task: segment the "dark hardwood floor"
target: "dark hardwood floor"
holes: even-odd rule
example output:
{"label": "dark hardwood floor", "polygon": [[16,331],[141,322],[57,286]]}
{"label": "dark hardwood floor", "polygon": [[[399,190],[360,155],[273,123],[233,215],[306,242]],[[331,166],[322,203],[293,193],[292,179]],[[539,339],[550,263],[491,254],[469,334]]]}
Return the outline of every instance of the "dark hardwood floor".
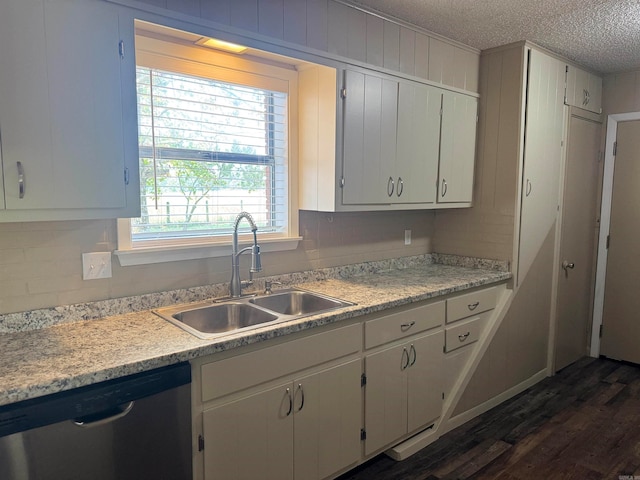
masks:
{"label": "dark hardwood floor", "polygon": [[585,358],[544,380],[519,395],[452,431],[403,462],[396,462],[382,454],[343,476],[339,480],[380,480],[497,479],[504,480],[599,479],[640,478],[640,368],[606,359]]}

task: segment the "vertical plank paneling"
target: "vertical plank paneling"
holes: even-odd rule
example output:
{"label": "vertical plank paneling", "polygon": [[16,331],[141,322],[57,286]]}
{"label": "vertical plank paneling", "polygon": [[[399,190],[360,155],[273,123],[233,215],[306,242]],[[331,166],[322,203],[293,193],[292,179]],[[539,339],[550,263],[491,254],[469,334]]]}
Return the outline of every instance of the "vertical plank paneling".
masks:
{"label": "vertical plank paneling", "polygon": [[414,72],[415,76],[425,79],[428,79],[429,65],[429,37],[424,34],[417,32],[415,34],[415,49],[414,60],[415,58]]}
{"label": "vertical plank paneling", "polygon": [[327,29],[328,27],[328,52],[345,57],[348,56],[348,15],[350,8],[342,4],[331,1],[328,4]]}
{"label": "vertical plank paneling", "polygon": [[284,40],[301,45],[306,45],[307,33],[307,4],[305,1],[295,0],[284,0],[284,21],[283,36]]}
{"label": "vertical plank paneling", "polygon": [[400,42],[400,26],[394,23],[385,20],[383,26],[383,67],[393,70],[399,70]]}
{"label": "vertical plank paneling", "polygon": [[200,16],[200,0],[166,0],[166,8],[184,14],[194,16]]}
{"label": "vertical plank paneling", "polygon": [[414,75],[415,71],[415,39],[416,35],[414,31],[405,27],[400,27],[399,61],[399,68],[400,72],[410,75]]}
{"label": "vertical plank paneling", "polygon": [[306,21],[307,27],[307,46],[313,48],[324,51],[328,51],[328,0],[307,0],[307,17]]}
{"label": "vertical plank paneling", "polygon": [[383,65],[384,39],[383,20],[377,16],[367,15],[366,18],[366,62],[375,66],[382,67]]}
{"label": "vertical plank paneling", "polygon": [[347,56],[352,59],[363,62],[366,61],[366,14],[363,12],[354,8],[349,8],[347,14],[348,19],[347,34],[347,50],[348,48]]}
{"label": "vertical plank paneling", "polygon": [[200,13],[202,18],[223,24],[228,26],[231,22],[230,17],[230,4],[231,0],[201,0]]}
{"label": "vertical plank paneling", "polygon": [[258,32],[258,0],[230,0],[229,6],[230,14],[230,25],[236,27],[244,29],[253,32]]}
{"label": "vertical plank paneling", "polygon": [[260,0],[258,3],[258,27],[259,33],[275,38],[280,39],[284,39],[284,0]]}

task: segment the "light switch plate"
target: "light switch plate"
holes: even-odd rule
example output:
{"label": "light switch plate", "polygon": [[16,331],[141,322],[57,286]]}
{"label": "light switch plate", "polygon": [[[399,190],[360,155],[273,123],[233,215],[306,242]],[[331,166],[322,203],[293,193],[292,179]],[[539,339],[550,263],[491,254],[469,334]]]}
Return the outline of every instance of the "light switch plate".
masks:
{"label": "light switch plate", "polygon": [[83,273],[83,279],[85,280],[105,278],[110,278],[112,275],[111,252],[95,252],[91,253],[82,253]]}
{"label": "light switch plate", "polygon": [[411,230],[406,230],[404,231],[405,237],[405,242],[404,240],[405,245],[410,245],[411,243]]}

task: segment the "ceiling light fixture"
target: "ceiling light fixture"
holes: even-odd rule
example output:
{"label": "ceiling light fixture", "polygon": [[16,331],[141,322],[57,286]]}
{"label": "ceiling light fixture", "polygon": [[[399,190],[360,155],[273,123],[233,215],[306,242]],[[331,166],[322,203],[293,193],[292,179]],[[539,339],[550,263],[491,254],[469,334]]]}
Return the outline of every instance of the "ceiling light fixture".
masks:
{"label": "ceiling light fixture", "polygon": [[233,53],[240,54],[244,53],[248,48],[248,47],[224,41],[212,38],[203,37],[195,42],[198,45]]}

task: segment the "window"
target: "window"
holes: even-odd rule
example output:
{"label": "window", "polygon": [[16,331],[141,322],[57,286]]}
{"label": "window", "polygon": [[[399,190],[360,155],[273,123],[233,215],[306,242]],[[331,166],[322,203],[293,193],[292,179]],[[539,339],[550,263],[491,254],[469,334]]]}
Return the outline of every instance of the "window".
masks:
{"label": "window", "polygon": [[[297,227],[297,209],[289,194],[289,180],[292,166],[290,145],[295,145],[295,116],[290,113],[295,104],[297,77],[295,68],[215,52],[198,47],[176,44],[143,36],[136,36],[139,159],[140,163],[141,218],[119,221],[119,254],[121,261],[126,252],[177,248],[208,245],[228,245],[236,216],[242,211],[250,212],[259,228],[260,243],[291,238],[291,231]],[[217,255],[210,250],[207,254],[199,253],[192,257],[182,255],[177,258],[197,258]],[[248,224],[241,222],[240,232],[249,233]],[[178,259],[164,256],[150,262]]]}

